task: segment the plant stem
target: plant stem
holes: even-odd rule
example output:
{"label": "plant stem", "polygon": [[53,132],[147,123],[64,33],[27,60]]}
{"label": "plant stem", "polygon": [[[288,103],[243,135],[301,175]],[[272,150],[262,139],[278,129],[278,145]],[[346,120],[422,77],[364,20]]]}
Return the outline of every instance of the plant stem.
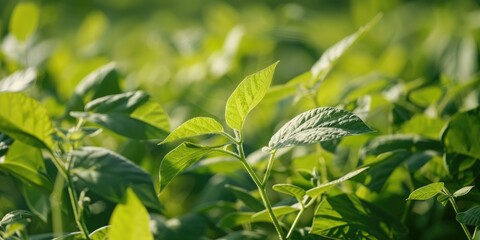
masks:
{"label": "plant stem", "polygon": [[[456,214],[458,214],[458,207],[454,199],[448,190],[444,187],[443,190],[447,193],[449,197],[448,199],[452,206]],[[465,224],[459,222],[459,223],[461,226],[466,235],[468,240],[473,240],[472,236]]]}
{"label": "plant stem", "polygon": [[305,209],[302,204],[302,207],[296,216],[296,217],[290,228],[290,229],[287,234],[287,239],[291,237],[291,233],[292,234],[294,230],[305,210]]}
{"label": "plant stem", "polygon": [[276,151],[277,150],[275,150],[270,153],[270,157],[268,162],[266,170],[262,183],[262,185],[266,185],[266,183],[270,175],[271,170],[273,166],[274,159]]}
{"label": "plant stem", "polygon": [[284,235],[283,231],[279,223],[279,222],[274,213],[270,202],[268,198],[266,193],[265,186],[260,180],[246,160],[242,142],[236,143],[237,147],[238,153],[240,157],[240,160],[244,166],[246,170],[256,185],[259,191],[260,196],[267,210],[275,228],[281,240],[285,240],[286,239]]}
{"label": "plant stem", "polygon": [[319,161],[320,171],[321,177],[320,175],[321,181],[321,183],[327,183],[328,181],[328,172],[325,159],[324,158],[322,154],[323,154],[323,150],[319,142],[317,145],[316,143],[316,149],[319,156]]}
{"label": "plant stem", "polygon": [[75,220],[77,225],[83,234],[85,238],[85,239],[90,240],[89,233],[82,215],[78,201],[78,198],[76,192],[75,193],[73,182],[70,176],[70,174],[67,178],[67,182],[68,186],[67,185],[70,200],[72,207],[74,215]]}
{"label": "plant stem", "polygon": [[61,174],[57,174],[54,185],[53,191],[51,195],[50,196],[50,203],[52,211],[52,223],[53,233],[55,237],[60,237],[63,232],[62,216],[61,207],[62,200],[62,196],[64,185],[64,179]]}

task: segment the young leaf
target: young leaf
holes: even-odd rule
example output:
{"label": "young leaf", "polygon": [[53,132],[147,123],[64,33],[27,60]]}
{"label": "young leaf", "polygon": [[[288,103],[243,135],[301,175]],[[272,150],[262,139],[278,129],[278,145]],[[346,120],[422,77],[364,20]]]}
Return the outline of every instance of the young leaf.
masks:
{"label": "young leaf", "polygon": [[438,201],[444,206],[446,206],[447,202],[448,204],[449,197],[448,195],[444,195],[440,194],[442,195],[438,195],[437,200]]}
{"label": "young leaf", "polygon": [[225,187],[234,193],[235,196],[240,200],[248,207],[254,211],[261,211],[265,209],[264,205],[257,199],[250,194],[247,190],[242,188],[230,185],[226,185]]}
{"label": "young leaf", "polygon": [[476,158],[480,158],[480,139],[476,136],[480,136],[480,125],[478,124],[480,121],[480,106],[478,108],[465,112],[455,114],[450,120],[442,135],[442,140],[447,150],[452,152],[459,153]]}
{"label": "young leaf", "polygon": [[278,63],[277,62],[258,72],[248,76],[238,85],[227,101],[225,113],[225,119],[228,125],[232,128],[240,131],[248,114],[262,99],[265,95],[271,83],[274,71]]}
{"label": "young leaf", "polygon": [[474,226],[480,226],[480,206],[476,206],[464,212],[461,212],[457,213],[456,218],[457,221],[464,224]]}
{"label": "young leaf", "polygon": [[289,184],[275,184],[272,188],[276,191],[290,195],[296,197],[298,201],[301,201],[304,196],[305,196],[306,192],[305,190],[297,186]]}
{"label": "young leaf", "polygon": [[312,198],[315,198],[333,187],[338,184],[354,177],[367,169],[368,169],[368,167],[364,167],[356,170],[347,174],[342,177],[330,182],[326,183],[325,183],[314,188],[310,189],[305,193]]}
{"label": "young leaf", "polygon": [[71,112],[71,115],[78,118],[83,118],[126,137],[137,139],[153,139],[162,138],[166,136],[170,128],[167,115],[159,104],[150,99],[150,96],[140,90],[134,92],[130,92],[102,97],[94,100],[86,105],[85,112]]}
{"label": "young leaf", "polygon": [[254,213],[248,212],[233,212],[226,215],[220,219],[219,226],[222,228],[231,228],[244,224],[250,223],[252,217]]}
{"label": "young leaf", "polygon": [[28,211],[24,210],[15,210],[13,211],[12,211],[3,216],[3,217],[0,221],[0,226],[4,227],[10,224],[16,223],[20,223],[25,224],[31,222],[31,220],[33,216],[33,214]]}
{"label": "young leaf", "polygon": [[14,9],[10,20],[10,24],[9,28],[11,33],[15,36],[16,39],[23,42],[27,40],[33,33],[36,29],[38,24],[39,18],[39,10],[36,4],[32,2],[22,2],[17,4]]}
{"label": "young leaf", "polygon": [[[274,213],[277,218],[291,213],[298,212],[299,210],[300,209],[292,206],[276,206],[278,207],[273,207],[272,209]],[[268,212],[267,209],[265,209],[253,215],[251,219],[251,222],[272,222],[272,221]]]}
{"label": "young leaf", "polygon": [[455,192],[454,192],[452,196],[454,197],[458,197],[463,196],[469,193],[470,191],[474,186],[468,186],[464,187],[460,189]]}
{"label": "young leaf", "polygon": [[272,137],[268,145],[268,149],[272,150],[290,146],[304,145],[326,141],[346,136],[365,133],[372,131],[361,119],[352,113],[344,110],[330,107],[323,107],[307,111],[298,115],[280,128]]}
{"label": "young leaf", "polygon": [[75,176],[90,190],[106,199],[114,202],[118,202],[122,200],[128,187],[132,188],[135,193],[147,207],[159,210],[161,209],[150,175],[129,160],[122,156],[103,148],[93,147],[84,147],[72,152],[74,159],[74,166],[71,172]]}
{"label": "young leaf", "polygon": [[165,156],[160,165],[159,177],[160,181],[160,190],[162,191],[174,177],[199,160],[206,154],[212,151],[212,148],[206,147],[201,147],[193,146],[187,143],[183,143],[171,151]]}
{"label": "young leaf", "polygon": [[34,81],[37,77],[37,73],[35,69],[33,68],[29,68],[24,70],[18,71],[8,76],[0,81],[0,92],[19,92],[24,90],[30,86]]}
{"label": "young leaf", "polygon": [[110,227],[108,230],[108,238],[112,240],[120,239],[125,240],[153,240],[152,234],[150,230],[149,220],[149,216],[147,211],[133,191],[129,188],[126,193],[126,199],[125,203],[121,203],[116,206],[112,214],[110,221]]}
{"label": "young leaf", "polygon": [[7,92],[3,93],[0,93],[0,130],[14,139],[39,148],[46,148],[53,149],[55,144],[52,135],[54,132],[53,126],[45,108],[42,107],[39,102],[21,93],[14,93]]}
{"label": "young leaf", "polygon": [[407,199],[408,200],[426,200],[431,198],[435,196],[441,192],[444,186],[444,182],[436,182],[438,183],[433,183],[422,187],[417,189],[411,193]]}
{"label": "young leaf", "polygon": [[219,122],[212,118],[206,117],[197,117],[187,121],[178,127],[169,134],[160,144],[165,144],[163,143],[172,142],[181,139],[198,136],[210,134],[219,134],[224,131],[223,127]]}
{"label": "young leaf", "polygon": [[90,237],[91,240],[108,240],[108,234],[110,227],[111,226],[105,226],[101,227],[92,232],[89,237]]}

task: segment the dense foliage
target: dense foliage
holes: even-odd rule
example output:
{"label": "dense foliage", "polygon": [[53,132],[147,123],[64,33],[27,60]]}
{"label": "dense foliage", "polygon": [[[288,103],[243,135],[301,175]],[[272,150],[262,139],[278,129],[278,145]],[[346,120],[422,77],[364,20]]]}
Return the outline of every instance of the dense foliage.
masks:
{"label": "dense foliage", "polygon": [[378,239],[480,239],[480,189],[480,79],[478,73],[478,54],[480,11],[475,1],[264,1],[150,1],[116,0],[71,2],[41,1],[0,1],[0,239]]}

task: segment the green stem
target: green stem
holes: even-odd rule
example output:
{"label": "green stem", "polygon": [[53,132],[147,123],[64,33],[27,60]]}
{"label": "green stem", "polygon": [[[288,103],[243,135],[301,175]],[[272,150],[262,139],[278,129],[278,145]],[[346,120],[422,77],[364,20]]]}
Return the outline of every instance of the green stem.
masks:
{"label": "green stem", "polygon": [[266,183],[269,178],[271,170],[273,166],[274,159],[276,151],[277,150],[274,150],[270,153],[270,157],[267,166],[263,181],[262,180],[262,185],[266,185]]}
{"label": "green stem", "polygon": [[302,204],[302,207],[296,216],[296,217],[290,228],[290,230],[288,232],[286,237],[287,239],[291,237],[291,235],[293,232],[300,219],[303,214],[305,210],[305,209]]}
{"label": "green stem", "polygon": [[51,195],[50,196],[50,202],[52,213],[52,229],[55,237],[59,237],[61,236],[63,232],[62,215],[61,209],[63,188],[64,188],[64,178],[60,175],[62,174],[57,174],[54,185],[53,191]]}
{"label": "green stem", "polygon": [[479,226],[475,227],[474,234],[473,235],[473,239],[476,240],[478,239],[478,227]]}
{"label": "green stem", "polygon": [[320,171],[321,177],[320,175],[321,181],[321,183],[327,183],[328,181],[328,172],[326,162],[323,156],[323,150],[319,142],[317,145],[316,143],[316,149],[319,156],[319,161]]}
{"label": "green stem", "polygon": [[[448,198],[456,214],[459,212],[458,207],[454,199],[448,190],[444,187],[443,190],[448,194],[449,198]],[[472,236],[465,224],[459,222],[459,223],[461,226],[466,235],[468,240],[473,240]]]}
{"label": "green stem", "polygon": [[242,143],[241,144],[241,140],[240,143],[237,143],[237,148],[240,159],[246,170],[256,185],[259,191],[260,196],[267,210],[275,228],[281,240],[285,240],[286,239],[284,235],[283,231],[277,218],[274,213],[270,202],[267,196],[264,184],[262,183],[246,160],[244,151]]}
{"label": "green stem", "polygon": [[70,174],[68,178],[67,177],[67,181],[68,187],[67,185],[70,200],[72,207],[74,215],[75,221],[77,225],[83,234],[86,240],[90,240],[89,233],[82,215],[78,201],[78,198],[76,192],[75,193],[73,182],[70,176]]}

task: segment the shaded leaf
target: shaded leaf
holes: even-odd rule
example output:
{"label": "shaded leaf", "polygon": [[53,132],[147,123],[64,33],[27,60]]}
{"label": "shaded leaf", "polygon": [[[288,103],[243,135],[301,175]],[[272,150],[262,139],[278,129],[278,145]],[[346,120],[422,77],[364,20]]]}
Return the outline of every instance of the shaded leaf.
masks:
{"label": "shaded leaf", "polygon": [[351,172],[347,174],[342,177],[330,182],[322,184],[314,188],[310,189],[306,192],[307,195],[313,198],[317,197],[326,191],[330,189],[336,185],[356,176],[367,169],[368,169],[368,167],[364,167]]}
{"label": "shaded leaf", "polygon": [[244,122],[248,114],[262,99],[265,95],[269,87],[272,80],[275,68],[278,63],[278,61],[268,67],[253,74],[246,77],[236,88],[227,101],[225,112],[225,119],[228,126],[239,131],[242,130]]}
{"label": "shaded leaf", "polygon": [[239,187],[230,185],[226,185],[225,187],[234,193],[234,195],[248,207],[254,211],[258,212],[264,210],[265,208],[261,202],[250,194],[247,190]]}
{"label": "shaded leaf", "polygon": [[0,226],[2,226],[4,227],[11,224],[16,223],[26,224],[31,222],[33,215],[31,212],[24,210],[15,210],[13,211],[12,211],[3,216],[3,217],[0,221]]}
{"label": "shaded leaf", "polygon": [[480,107],[475,109],[465,112],[455,114],[450,120],[442,135],[442,140],[444,144],[448,151],[458,153],[477,158],[478,160],[480,157],[480,139],[477,137],[480,136],[480,125],[478,124],[480,121]]}
{"label": "shaded leaf", "polygon": [[108,238],[112,240],[154,240],[151,231],[150,233],[149,216],[147,211],[133,191],[129,188],[126,192],[126,199],[125,203],[121,203],[116,206],[112,214],[110,221],[110,227],[108,230]]}
{"label": "shaded leaf", "polygon": [[330,107],[323,107],[307,111],[298,115],[281,127],[272,137],[268,145],[268,149],[272,150],[285,147],[309,144],[331,140],[346,136],[364,133],[372,131],[362,120],[352,113],[344,110]]}
{"label": "shaded leaf", "polygon": [[0,81],[0,92],[19,92],[24,90],[33,84],[37,77],[37,73],[35,69],[33,68],[29,68],[27,69],[18,71],[8,76]]}
{"label": "shaded leaf", "polygon": [[245,224],[250,223],[251,219],[254,214],[255,213],[249,212],[234,212],[228,214],[221,218],[219,225],[222,228],[232,228],[241,225]]}
{"label": "shaded leaf", "polygon": [[124,198],[127,188],[131,187],[137,196],[141,199],[145,206],[158,210],[161,208],[150,175],[142,169],[127,159],[122,156],[103,148],[93,147],[84,147],[72,152],[74,159],[74,166],[71,172],[75,176],[86,185],[88,189],[110,201],[119,202]]}
{"label": "shaded leaf", "polygon": [[306,192],[303,188],[290,184],[274,184],[272,188],[276,191],[286,194],[287,194],[291,196],[296,197],[298,201],[301,201],[303,197],[304,195],[305,197]]}
{"label": "shaded leaf", "polygon": [[433,183],[422,187],[417,189],[411,193],[407,199],[408,200],[426,200],[431,198],[435,196],[441,192],[444,186],[444,182],[436,182],[438,183]]}
{"label": "shaded leaf", "polygon": [[31,2],[22,2],[17,4],[14,9],[10,20],[9,31],[14,35],[17,40],[21,41],[25,41],[33,34],[37,27],[39,19],[39,11],[38,7],[35,3]]}
{"label": "shaded leaf", "polygon": [[13,139],[17,140],[36,147],[53,149],[55,144],[52,135],[54,132],[53,126],[45,108],[42,107],[39,102],[21,93],[15,93],[5,92],[0,94],[0,117],[0,131],[3,132]]}
{"label": "shaded leaf", "polygon": [[23,195],[28,206],[31,211],[44,222],[47,223],[48,217],[51,210],[50,203],[50,196],[49,192],[43,191],[41,189],[24,184],[22,189]]}
{"label": "shaded leaf", "polygon": [[439,152],[443,152],[443,148],[441,142],[431,139],[426,138],[416,135],[395,134],[393,135],[389,135],[376,137],[371,140],[366,144],[362,147],[361,153],[362,157],[366,157],[368,155],[380,155],[378,154],[399,150],[405,150],[411,152],[419,151],[432,150]]}
{"label": "shaded leaf", "polygon": [[[285,215],[299,211],[299,209],[295,207],[291,206],[276,206],[278,207],[273,207],[272,209],[276,217],[278,218]],[[265,209],[253,215],[251,219],[252,222],[272,222],[267,210]]]}
{"label": "shaded leaf", "polygon": [[265,233],[259,232],[246,231],[242,230],[244,231],[240,231],[229,233],[228,235],[218,238],[218,240],[242,240],[246,239],[253,240],[263,240],[267,238],[267,236]]}
{"label": "shaded leaf", "polygon": [[197,117],[187,121],[178,127],[169,134],[160,144],[165,144],[163,143],[172,142],[181,139],[198,136],[210,134],[220,134],[224,131],[223,127],[219,122],[212,118],[206,117]]}
{"label": "shaded leaf", "polygon": [[456,191],[451,195],[454,197],[458,197],[463,196],[469,193],[470,191],[474,186],[468,186],[464,187]]}
{"label": "shaded leaf", "polygon": [[473,207],[464,212],[461,212],[457,213],[456,218],[457,221],[464,224],[474,226],[480,226],[480,206],[476,206],[474,207]]}

